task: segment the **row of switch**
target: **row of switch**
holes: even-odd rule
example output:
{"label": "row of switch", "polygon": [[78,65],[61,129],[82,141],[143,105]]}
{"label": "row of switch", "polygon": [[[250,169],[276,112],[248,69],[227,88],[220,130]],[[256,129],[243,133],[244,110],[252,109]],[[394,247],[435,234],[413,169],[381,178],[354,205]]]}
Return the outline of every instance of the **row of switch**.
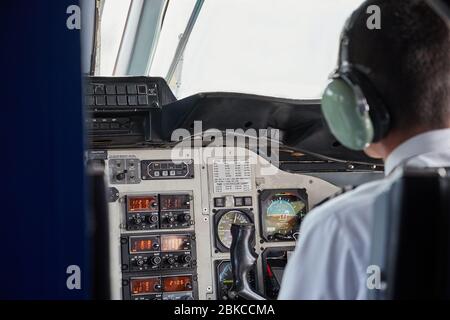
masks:
{"label": "row of switch", "polygon": [[177,176],[182,176],[184,175],[182,170],[176,170],[178,171],[173,170],[167,171],[168,170],[165,170],[161,171],[154,171],[153,174],[154,177],[158,177]]}
{"label": "row of switch", "polygon": [[155,268],[159,266],[163,268],[182,267],[189,267],[193,259],[191,253],[192,252],[186,252],[182,253],[175,253],[163,254],[161,257],[159,254],[141,255],[131,258],[132,269],[144,270],[151,269]]}
{"label": "row of switch", "polygon": [[[252,206],[252,198],[251,196],[248,196],[244,197],[234,197],[234,206],[238,207],[251,206]],[[214,198],[214,206],[217,207],[225,207],[226,205],[226,198],[224,197],[216,197],[218,198]]]}
{"label": "row of switch", "polygon": [[123,129],[127,130],[130,129],[130,122],[128,118],[119,118],[121,119],[113,118],[105,118],[99,119],[93,118],[95,119],[90,119],[86,120],[86,125],[88,129],[95,130],[101,129],[105,130],[114,129]]}
{"label": "row of switch", "polygon": [[117,96],[103,96],[105,95],[98,96],[94,96],[90,95],[86,97],[85,104],[89,106],[145,106],[149,104],[149,100],[147,95],[143,95],[139,96],[135,95],[127,96],[123,95]]}
{"label": "row of switch", "polygon": [[157,212],[149,213],[145,213],[129,214],[127,222],[127,230],[149,230],[161,228],[161,229],[184,228],[189,227],[193,223],[191,215],[187,212],[181,211],[182,212],[162,211],[161,214],[161,222]]}
{"label": "row of switch", "polygon": [[120,94],[118,95],[129,94],[133,95],[136,94],[147,94],[147,93],[156,95],[156,85],[149,91],[146,84],[141,84],[137,85],[133,84],[124,85],[126,84],[118,85],[91,84],[92,85],[87,85],[86,90],[87,94],[103,95],[108,94],[106,95],[111,95]]}

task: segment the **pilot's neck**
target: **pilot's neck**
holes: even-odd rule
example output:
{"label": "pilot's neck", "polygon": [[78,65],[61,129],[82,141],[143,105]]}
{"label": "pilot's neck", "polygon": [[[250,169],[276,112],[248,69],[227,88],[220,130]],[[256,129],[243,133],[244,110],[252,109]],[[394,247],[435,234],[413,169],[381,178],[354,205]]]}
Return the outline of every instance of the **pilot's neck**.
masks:
{"label": "pilot's neck", "polygon": [[408,130],[398,130],[390,132],[387,136],[380,141],[372,144],[364,150],[367,155],[373,158],[381,159],[385,162],[391,153],[399,146],[408,140],[420,134],[433,130],[433,129],[422,127],[418,127]]}

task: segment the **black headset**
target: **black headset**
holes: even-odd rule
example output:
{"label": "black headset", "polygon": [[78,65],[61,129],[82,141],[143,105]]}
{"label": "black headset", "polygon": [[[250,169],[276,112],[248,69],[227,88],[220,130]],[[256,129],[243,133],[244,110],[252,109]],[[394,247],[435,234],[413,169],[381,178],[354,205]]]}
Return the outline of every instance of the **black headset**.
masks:
{"label": "black headset", "polygon": [[349,33],[355,25],[356,19],[360,18],[365,5],[363,4],[347,21],[341,35],[339,53],[338,66],[335,72],[330,78],[330,82],[324,92],[321,105],[323,115],[332,133],[341,144],[353,150],[362,150],[372,143],[381,140],[388,133],[390,126],[390,115],[381,97],[367,76],[371,73],[370,69],[358,64],[352,64],[349,60],[349,46],[350,40]]}

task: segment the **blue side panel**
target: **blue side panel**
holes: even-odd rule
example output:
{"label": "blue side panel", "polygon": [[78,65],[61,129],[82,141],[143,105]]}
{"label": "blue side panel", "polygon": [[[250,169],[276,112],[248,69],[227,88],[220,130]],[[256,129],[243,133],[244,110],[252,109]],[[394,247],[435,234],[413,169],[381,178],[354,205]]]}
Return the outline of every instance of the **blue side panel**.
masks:
{"label": "blue side panel", "polygon": [[[2,0],[0,6],[0,77],[1,147],[0,152],[2,176],[0,181],[2,202],[0,209],[0,277],[0,299],[89,299],[89,267],[83,160],[83,121],[81,95],[80,30],[69,30],[66,26],[67,6],[79,4],[76,0]],[[78,265],[81,270],[81,290],[69,290],[66,285],[66,270],[69,265]]]}

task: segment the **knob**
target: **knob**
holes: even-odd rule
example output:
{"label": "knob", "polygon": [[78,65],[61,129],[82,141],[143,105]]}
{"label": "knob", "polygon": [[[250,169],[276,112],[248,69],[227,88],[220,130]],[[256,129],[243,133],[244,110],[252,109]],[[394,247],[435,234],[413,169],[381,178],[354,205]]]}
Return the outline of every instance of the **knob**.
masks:
{"label": "knob", "polygon": [[176,261],[173,257],[169,257],[168,259],[167,257],[167,262],[169,265],[173,265]]}
{"label": "knob", "polygon": [[153,224],[158,222],[159,219],[157,215],[152,215],[148,217],[148,222]]}
{"label": "knob", "polygon": [[182,263],[188,263],[192,261],[192,256],[188,254],[181,256],[180,259]]}
{"label": "knob", "polygon": [[138,216],[135,216],[133,220],[134,224],[139,225],[143,222],[142,218]]}
{"label": "knob", "polygon": [[144,260],[142,258],[138,258],[136,261],[136,265],[140,267],[144,265]]}
{"label": "knob", "polygon": [[169,216],[165,219],[170,223],[171,223],[175,222],[175,218],[173,216]]}
{"label": "knob", "polygon": [[155,266],[160,264],[162,260],[161,257],[158,256],[154,256],[151,260],[152,265],[156,265]]}
{"label": "knob", "polygon": [[156,242],[154,243],[153,243],[152,247],[154,250],[158,250],[160,246],[160,244]]}
{"label": "knob", "polygon": [[116,180],[118,181],[121,181],[125,179],[125,174],[126,173],[122,172],[120,174],[119,172],[116,176]]}
{"label": "knob", "polygon": [[191,220],[191,216],[188,214],[182,214],[178,216],[178,220],[181,222],[189,222]]}
{"label": "knob", "polygon": [[162,288],[161,284],[155,284],[154,287],[155,292],[156,291],[160,291]]}
{"label": "knob", "polygon": [[185,288],[188,290],[192,290],[192,284],[188,283],[186,283]]}

